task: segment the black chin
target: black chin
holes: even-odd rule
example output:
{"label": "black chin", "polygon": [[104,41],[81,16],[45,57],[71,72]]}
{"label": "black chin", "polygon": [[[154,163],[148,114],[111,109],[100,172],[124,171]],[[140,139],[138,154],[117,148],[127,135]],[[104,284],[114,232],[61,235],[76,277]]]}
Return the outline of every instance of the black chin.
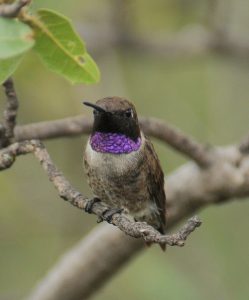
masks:
{"label": "black chin", "polygon": [[114,113],[106,112],[99,112],[98,114],[94,116],[93,132],[113,133],[117,133],[122,134],[130,138],[135,141],[140,137],[140,131],[138,123],[138,121],[132,118],[128,118]]}

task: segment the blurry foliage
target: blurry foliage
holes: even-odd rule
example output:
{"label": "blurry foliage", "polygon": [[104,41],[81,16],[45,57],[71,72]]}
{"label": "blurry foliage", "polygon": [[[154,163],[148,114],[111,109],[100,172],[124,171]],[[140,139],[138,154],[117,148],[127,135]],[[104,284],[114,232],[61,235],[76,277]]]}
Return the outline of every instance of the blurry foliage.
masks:
{"label": "blurry foliage", "polygon": [[15,19],[0,18],[0,58],[3,59],[14,57],[21,54],[26,51],[30,49],[34,44],[32,37],[32,32],[31,28],[27,25]]}
{"label": "blurry foliage", "polygon": [[73,83],[95,83],[99,81],[100,75],[99,69],[87,51],[84,43],[72,27],[70,20],[52,10],[44,9],[39,9],[36,14],[32,15],[26,10],[21,13],[18,19],[14,19],[0,18],[0,83],[3,83],[15,70],[21,59],[22,55],[33,47],[34,51],[39,55],[43,62],[49,69],[66,78]]}
{"label": "blurry foliage", "polygon": [[[98,85],[73,87],[38,63],[33,54],[26,57],[14,77],[21,103],[18,120],[20,124],[80,114],[89,114],[81,105],[83,99],[96,100],[107,95],[118,95],[127,97],[135,103],[140,114],[160,117],[184,130],[205,143],[224,144],[237,142],[248,130],[249,100],[249,64],[225,57],[210,55],[189,60],[184,59],[172,60],[137,53],[122,51],[112,48],[104,55],[94,57],[100,68],[102,75],[102,80]],[[136,299],[207,300],[211,299],[244,300],[248,299],[249,289],[248,283],[249,271],[248,255],[249,251],[248,233],[249,223],[248,215],[249,203],[246,199],[226,205],[210,207],[200,213],[203,223],[202,228],[195,233],[183,249],[170,248],[163,255],[158,247],[152,247],[139,256],[92,298],[97,300]],[[36,160],[31,155],[19,158],[12,168],[0,173],[0,188],[1,192],[0,211],[0,287],[2,298],[8,295],[18,299],[26,294],[57,260],[58,256],[62,254],[87,233],[95,224],[96,218],[83,213],[61,201]],[[135,19],[135,30],[150,35],[159,32],[172,32],[184,25],[190,25],[197,22],[205,22],[208,0],[149,1],[133,0],[131,6],[131,13]],[[82,157],[86,137],[68,138],[45,142],[53,159],[73,185],[83,192],[90,194],[83,174]],[[32,6],[36,9],[41,6],[57,10],[71,18],[75,24],[87,21],[99,24],[111,21],[110,11],[115,0],[76,0],[72,2],[66,1],[36,0]],[[249,19],[249,3],[241,0],[231,2],[231,22],[227,26],[248,33],[248,27],[244,26]],[[186,160],[163,145],[154,141],[165,171],[166,176]],[[4,101],[0,101],[0,109],[4,108]],[[5,98],[1,90],[1,99]]]}

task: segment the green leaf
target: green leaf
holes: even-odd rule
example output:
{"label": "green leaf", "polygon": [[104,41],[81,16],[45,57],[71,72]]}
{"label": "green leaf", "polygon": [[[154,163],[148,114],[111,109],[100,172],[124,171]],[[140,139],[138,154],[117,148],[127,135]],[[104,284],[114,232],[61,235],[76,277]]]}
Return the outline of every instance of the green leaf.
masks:
{"label": "green leaf", "polygon": [[34,44],[33,36],[33,32],[31,28],[27,25],[15,19],[9,19],[0,17],[0,59],[4,59],[16,56],[30,49]]}
{"label": "green leaf", "polygon": [[1,84],[9,77],[14,73],[18,66],[23,56],[24,55],[20,55],[18,56],[5,59],[0,59],[0,84]]}
{"label": "green leaf", "polygon": [[98,67],[88,53],[82,40],[74,30],[69,20],[65,17],[53,11],[45,9],[38,10],[39,19],[33,17],[30,22],[34,29],[36,42],[34,49],[39,55],[48,68],[57,73],[65,77],[73,83],[94,83],[100,80],[100,73]]}

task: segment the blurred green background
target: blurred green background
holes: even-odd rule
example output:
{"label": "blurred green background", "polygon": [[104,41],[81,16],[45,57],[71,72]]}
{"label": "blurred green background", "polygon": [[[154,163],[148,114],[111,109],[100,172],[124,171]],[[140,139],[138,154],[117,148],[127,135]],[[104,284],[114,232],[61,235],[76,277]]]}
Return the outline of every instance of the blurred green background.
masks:
{"label": "blurred green background", "polygon": [[[102,79],[99,84],[88,86],[72,86],[62,78],[48,71],[33,54],[26,57],[14,77],[20,101],[18,124],[61,118],[73,115],[90,113],[81,104],[83,99],[94,101],[102,97],[112,95],[125,96],[133,101],[140,115],[159,117],[175,125],[203,142],[220,145],[238,142],[248,132],[249,126],[249,57],[240,58],[211,52],[196,56],[186,57],[154,54],[139,49],[135,50],[128,46],[124,47],[107,42],[103,45],[106,33],[115,29],[114,20],[120,4],[118,0],[37,1],[33,5],[34,9],[44,7],[56,9],[71,18],[74,24],[83,34],[90,52],[101,69]],[[241,200],[224,205],[209,207],[199,213],[204,225],[193,234],[184,248],[169,248],[165,254],[157,247],[152,247],[138,256],[92,298],[96,300],[149,299],[193,300],[226,299],[248,299],[249,256],[249,201]],[[0,299],[19,299],[25,296],[56,262],[58,258],[96,225],[96,217],[85,214],[60,200],[56,192],[36,160],[30,155],[18,159],[12,168],[0,173]],[[158,37],[164,40],[164,36],[173,35],[184,28],[202,25],[211,30],[218,19],[225,29],[245,40],[249,32],[249,2],[241,0],[220,1],[196,0],[156,0],[152,1],[132,0],[125,9],[130,30],[151,39]],[[86,137],[66,138],[45,142],[54,161],[76,188],[90,195],[82,169],[82,157]],[[166,175],[185,162],[183,157],[154,141]],[[0,110],[4,107],[4,96],[1,90]],[[92,39],[96,34],[103,31],[102,38]],[[118,19],[122,26],[126,19]]]}

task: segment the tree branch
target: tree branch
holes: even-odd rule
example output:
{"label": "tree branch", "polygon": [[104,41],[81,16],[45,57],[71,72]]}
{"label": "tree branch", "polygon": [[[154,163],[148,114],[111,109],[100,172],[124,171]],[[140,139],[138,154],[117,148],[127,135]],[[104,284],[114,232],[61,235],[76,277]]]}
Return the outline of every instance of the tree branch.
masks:
{"label": "tree branch", "polygon": [[70,117],[58,120],[38,122],[30,124],[18,126],[15,129],[15,138],[17,141],[21,141],[33,139],[45,140],[46,139],[51,139],[59,137],[68,137],[75,136],[83,134],[90,134],[92,126],[92,121],[90,118],[80,115],[81,116]]}
{"label": "tree branch", "polygon": [[[85,238],[65,255],[60,260],[34,290],[28,300],[76,300],[87,299],[92,295],[112,277],[126,263],[140,251],[145,248],[140,239],[134,239],[125,235],[120,231],[106,224],[103,224],[95,229]],[[167,220],[168,230],[172,228],[177,223],[187,217],[194,214],[198,210],[208,205],[228,202],[235,198],[240,198],[249,196],[249,155],[241,154],[235,146],[228,146],[230,147],[215,149],[216,157],[215,162],[210,168],[202,170],[192,163],[187,163],[167,177]]]}
{"label": "tree branch", "polygon": [[32,1],[30,0],[19,0],[15,2],[10,4],[1,4],[0,7],[0,16],[3,17],[13,18],[17,17],[23,7],[27,5]]}
{"label": "tree branch", "polygon": [[[185,134],[161,120],[153,118],[147,118],[141,117],[139,119],[142,129],[146,134],[165,142],[173,148],[196,162],[200,167],[206,167],[210,165],[212,161],[211,158],[212,157],[209,149],[196,141],[191,137]],[[20,141],[30,139],[49,139],[57,137],[73,136],[91,132],[92,122],[89,118],[82,116],[78,116],[74,117],[59,120],[42,122],[15,127],[15,137],[17,141]]]}
{"label": "tree branch", "polygon": [[[7,148],[0,151],[0,171],[9,168],[15,160],[16,156],[33,152],[35,157],[40,161],[41,165],[47,174],[49,179],[58,191],[60,197],[67,201],[76,207],[84,210],[89,200],[74,189],[61,172],[57,168],[52,161],[46,149],[42,143],[35,140],[12,144]],[[146,242],[164,244],[172,246],[183,246],[189,234],[196,228],[200,226],[201,224],[200,220],[196,217],[190,219],[179,232],[172,235],[163,235],[151,226],[144,222],[139,222],[131,221],[132,218],[123,214],[116,213],[112,217],[111,223],[127,234],[135,238],[143,238]],[[102,219],[104,219],[104,213],[110,208],[103,203],[95,203],[92,208],[92,212]]]}

